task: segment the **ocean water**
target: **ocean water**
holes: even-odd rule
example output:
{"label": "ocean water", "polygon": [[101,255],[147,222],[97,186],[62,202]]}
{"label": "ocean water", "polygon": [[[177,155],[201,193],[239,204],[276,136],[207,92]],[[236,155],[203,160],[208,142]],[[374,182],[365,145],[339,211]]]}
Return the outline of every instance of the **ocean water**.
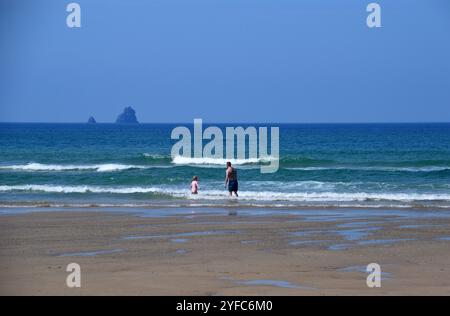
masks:
{"label": "ocean water", "polygon": [[[239,161],[237,166],[239,177],[240,198],[229,198],[224,186],[225,160],[171,158],[170,153],[174,141],[170,139],[171,130],[177,125],[164,124],[118,125],[114,124],[38,124],[0,123],[0,207],[21,206],[203,206],[322,207],[344,208],[353,207],[376,208],[450,208],[450,124],[280,124],[280,169],[274,174],[260,174],[260,161]],[[193,175],[199,176],[200,194],[195,197],[190,194],[189,185]],[[217,125],[223,128],[237,124]]]}

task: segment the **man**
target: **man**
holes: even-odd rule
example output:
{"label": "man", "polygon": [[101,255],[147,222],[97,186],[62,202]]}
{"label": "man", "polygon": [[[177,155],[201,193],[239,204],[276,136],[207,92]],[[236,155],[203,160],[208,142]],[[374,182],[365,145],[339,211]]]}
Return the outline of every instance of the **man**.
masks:
{"label": "man", "polygon": [[238,192],[237,194],[238,188],[237,170],[231,166],[231,162],[227,162],[226,165],[227,168],[226,171],[225,187],[228,187],[229,194],[231,197],[233,192],[237,198],[238,196]]}

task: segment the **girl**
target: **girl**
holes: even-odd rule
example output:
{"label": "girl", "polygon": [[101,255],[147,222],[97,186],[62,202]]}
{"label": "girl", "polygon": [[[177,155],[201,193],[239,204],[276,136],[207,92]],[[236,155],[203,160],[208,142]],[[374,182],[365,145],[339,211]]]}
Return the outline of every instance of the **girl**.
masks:
{"label": "girl", "polygon": [[196,176],[194,176],[191,183],[191,193],[194,194],[198,194],[198,177]]}

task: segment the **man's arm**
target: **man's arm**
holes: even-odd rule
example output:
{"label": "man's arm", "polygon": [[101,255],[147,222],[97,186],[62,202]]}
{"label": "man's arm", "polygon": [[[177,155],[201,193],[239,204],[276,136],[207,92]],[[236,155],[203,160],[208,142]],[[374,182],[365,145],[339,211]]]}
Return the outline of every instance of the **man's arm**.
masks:
{"label": "man's arm", "polygon": [[226,187],[228,183],[229,179],[229,171],[227,168],[226,173],[225,184],[225,188]]}

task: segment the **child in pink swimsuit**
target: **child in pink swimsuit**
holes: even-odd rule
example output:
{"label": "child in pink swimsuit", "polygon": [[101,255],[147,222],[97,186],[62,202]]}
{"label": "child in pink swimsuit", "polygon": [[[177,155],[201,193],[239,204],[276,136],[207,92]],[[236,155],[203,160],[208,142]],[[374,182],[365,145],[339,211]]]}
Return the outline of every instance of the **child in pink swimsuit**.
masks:
{"label": "child in pink swimsuit", "polygon": [[191,183],[191,193],[194,194],[198,194],[198,177],[196,176],[194,176]]}

